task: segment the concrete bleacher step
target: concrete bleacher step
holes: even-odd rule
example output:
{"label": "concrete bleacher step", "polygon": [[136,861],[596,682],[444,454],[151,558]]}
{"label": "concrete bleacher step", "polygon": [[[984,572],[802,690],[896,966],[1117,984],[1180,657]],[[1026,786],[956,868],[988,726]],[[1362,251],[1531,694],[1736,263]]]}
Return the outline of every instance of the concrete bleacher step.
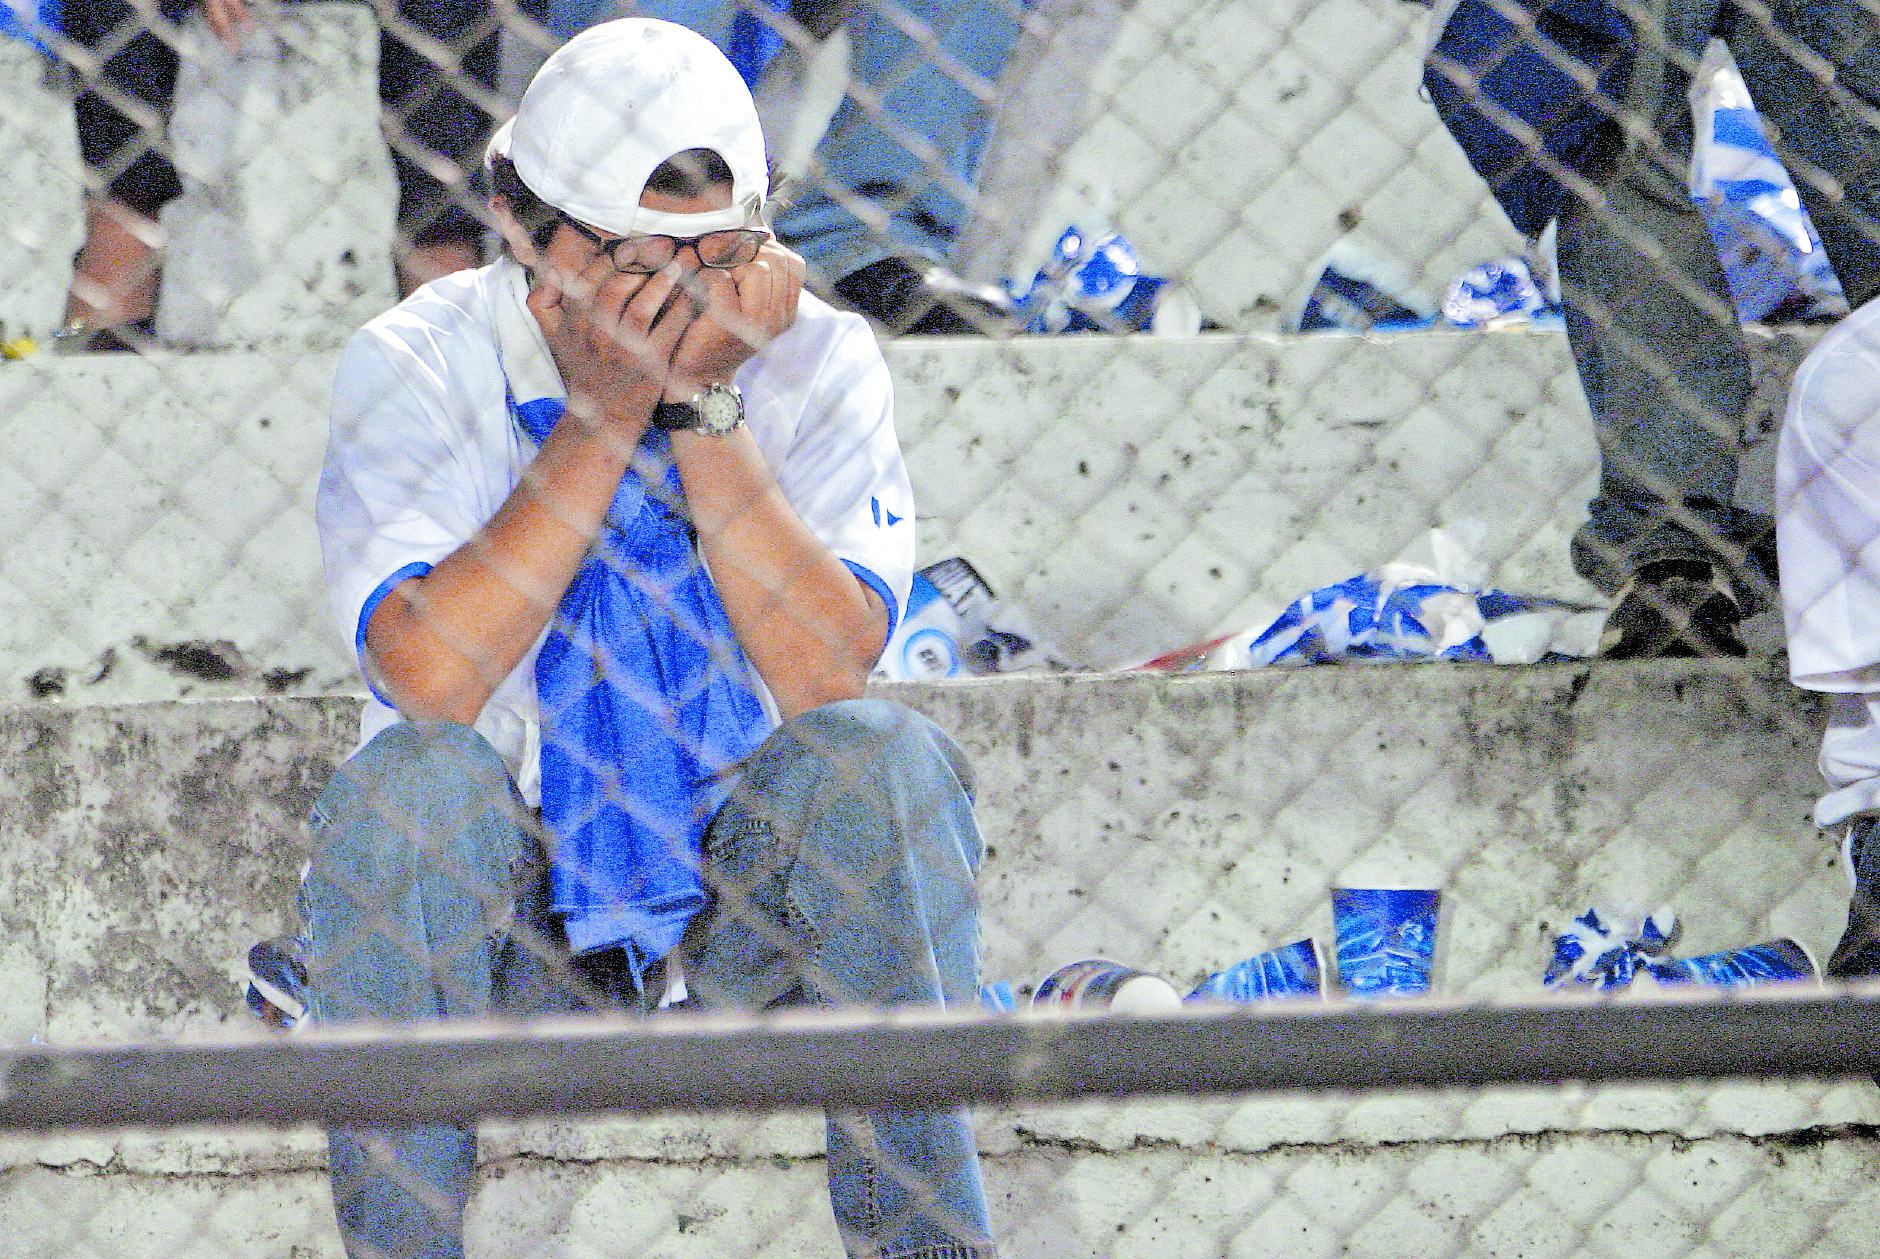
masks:
{"label": "concrete bleacher step", "polygon": [[[988,857],[982,879],[986,978],[1027,982],[1072,957],[1112,955],[1192,983],[1210,970],[1307,934],[1330,940],[1327,888],[1350,873],[1419,865],[1442,879],[1439,992],[1455,997],[1535,996],[1553,930],[1589,905],[1670,903],[1686,920],[1686,954],[1790,934],[1824,956],[1847,896],[1830,844],[1807,823],[1821,706],[1764,666],[1667,662],[1606,666],[1339,668],[1207,676],[1094,675],[879,687],[952,731],[975,760]],[[1774,1255],[1802,1235],[1822,1254],[1860,1254],[1880,1207],[1874,1152],[1855,1126],[1880,1121],[1880,1096],[1868,1082],[1789,1082],[1033,1106],[985,1111],[979,1119],[995,1213],[1013,1256],[1254,1254],[1486,1254],[1537,1229],[1564,1238],[1549,1254],[1620,1253],[1676,1230],[1702,1237],[1727,1224],[1728,1253]],[[246,944],[287,926],[309,801],[351,744],[356,699],[309,697],[105,706],[18,705],[0,710],[0,885],[9,929],[0,940],[0,1041],[203,1033],[241,1018],[235,978]],[[819,1198],[818,1123],[812,1115],[530,1122],[486,1128],[472,1253],[827,1256],[837,1249]],[[0,1254],[336,1255],[315,1133],[243,1131],[10,1138],[0,1149]],[[1680,1175],[1740,1187],[1728,1203],[1675,1191]]]}
{"label": "concrete bleacher step", "polygon": [[[1594,488],[1597,452],[1563,335],[1505,331],[1365,337],[1209,334],[1196,338],[906,338],[885,346],[916,500],[919,562],[964,555],[1073,659],[1106,667],[1268,621],[1301,593],[1416,552],[1432,525],[1481,520],[1488,579],[1509,591],[1596,599],[1566,565],[1567,542]],[[13,544],[0,560],[0,699],[51,698],[73,703],[348,690],[358,685],[347,642],[329,624],[312,516],[335,354],[260,351],[32,359],[0,365],[0,528]],[[1768,503],[1771,459],[1787,378],[1814,334],[1788,331],[1756,338],[1758,395],[1749,423],[1744,499]]]}

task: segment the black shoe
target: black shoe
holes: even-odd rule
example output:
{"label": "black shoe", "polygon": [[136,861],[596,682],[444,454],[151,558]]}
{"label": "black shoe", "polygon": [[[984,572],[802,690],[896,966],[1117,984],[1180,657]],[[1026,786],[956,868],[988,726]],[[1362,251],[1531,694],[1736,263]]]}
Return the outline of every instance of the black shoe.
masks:
{"label": "black shoe", "polygon": [[1652,561],[1638,570],[1619,590],[1616,605],[1608,618],[1601,638],[1601,655],[1610,659],[1680,658],[1741,658],[1748,654],[1739,634],[1744,610],[1732,584],[1719,566],[1701,559],[1672,559]]}
{"label": "black shoe", "polygon": [[295,1031],[305,1028],[310,994],[305,942],[299,937],[281,937],[256,943],[249,951],[247,981],[244,987],[245,1002],[252,1014],[267,1026],[279,1031]]}
{"label": "black shoe", "polygon": [[1855,981],[1880,976],[1880,900],[1876,900],[1876,891],[1880,891],[1880,818],[1863,814],[1849,823],[1843,845],[1843,853],[1853,886],[1846,928],[1824,971],[1825,978]]}
{"label": "black shoe", "polygon": [[154,315],[111,327],[95,328],[82,319],[75,319],[52,336],[52,349],[54,354],[139,353],[154,347]]}
{"label": "black shoe", "polygon": [[836,281],[833,287],[838,297],[896,333],[916,335],[984,335],[998,332],[1011,316],[1010,302],[996,286],[972,284],[936,266],[920,270],[903,258],[887,258],[865,266]]}

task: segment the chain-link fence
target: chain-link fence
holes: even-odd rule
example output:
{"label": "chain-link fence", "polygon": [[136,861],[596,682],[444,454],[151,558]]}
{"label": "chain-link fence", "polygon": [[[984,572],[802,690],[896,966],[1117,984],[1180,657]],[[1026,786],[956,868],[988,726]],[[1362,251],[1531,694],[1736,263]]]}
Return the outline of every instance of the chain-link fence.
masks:
{"label": "chain-link fence", "polygon": [[1880,14],[1864,4],[1593,0],[686,3],[634,10],[691,29],[617,25],[607,4],[65,2],[1,10],[2,260],[0,626],[0,975],[1,1255],[477,1255],[1856,1255],[1879,1225],[1872,997],[1813,984],[1880,974],[1870,595],[1868,453],[1880,347],[1861,310],[1879,282]]}

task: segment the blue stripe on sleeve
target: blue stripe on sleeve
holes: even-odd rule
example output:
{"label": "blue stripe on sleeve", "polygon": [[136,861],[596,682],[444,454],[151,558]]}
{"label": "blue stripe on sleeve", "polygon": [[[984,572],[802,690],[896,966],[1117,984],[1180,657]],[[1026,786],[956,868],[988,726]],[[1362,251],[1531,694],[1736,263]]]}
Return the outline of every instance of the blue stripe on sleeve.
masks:
{"label": "blue stripe on sleeve", "polygon": [[887,583],[875,573],[863,566],[846,559],[842,561],[854,575],[881,598],[889,615],[889,623],[887,637],[884,641],[884,651],[886,641],[892,638],[900,616],[898,601]]}
{"label": "blue stripe on sleeve", "polygon": [[400,568],[376,587],[363,604],[356,627],[355,649],[362,674],[371,693],[387,707],[396,709],[395,703],[380,692],[372,683],[365,659],[366,638],[369,621],[383,599],[395,588],[404,581],[429,574],[433,567],[430,563],[416,562]]}

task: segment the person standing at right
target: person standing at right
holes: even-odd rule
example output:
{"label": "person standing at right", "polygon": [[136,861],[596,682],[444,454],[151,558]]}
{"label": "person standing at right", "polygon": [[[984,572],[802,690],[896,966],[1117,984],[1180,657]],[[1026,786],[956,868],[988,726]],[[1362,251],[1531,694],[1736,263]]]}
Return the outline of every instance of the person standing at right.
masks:
{"label": "person standing at right", "polygon": [[1854,308],[1880,294],[1880,131],[1880,17],[1858,0],[1658,0],[1620,6],[1607,0],[1459,0],[1439,26],[1423,79],[1443,118],[1518,230],[1533,238],[1557,221],[1557,257],[1568,333],[1602,454],[1601,485],[1572,547],[1575,569],[1616,599],[1601,648],[1609,658],[1744,655],[1739,622],[1769,598],[1772,521],[1734,505],[1741,428],[1751,389],[1747,347],[1710,234],[1687,189],[1693,134],[1688,98],[1692,72],[1712,36],[1727,43]]}

